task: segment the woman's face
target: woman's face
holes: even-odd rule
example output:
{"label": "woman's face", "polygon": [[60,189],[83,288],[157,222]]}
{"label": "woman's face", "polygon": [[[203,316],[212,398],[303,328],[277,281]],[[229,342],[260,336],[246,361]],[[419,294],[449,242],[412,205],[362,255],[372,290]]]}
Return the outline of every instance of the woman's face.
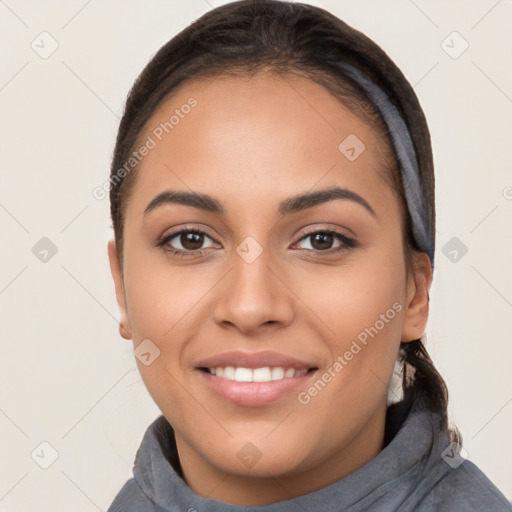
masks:
{"label": "woman's face", "polygon": [[234,77],[187,83],[157,109],[140,139],[149,149],[141,160],[125,215],[122,274],[113,242],[108,246],[121,314],[121,333],[134,342],[140,373],[149,392],[174,429],[185,480],[198,493],[220,501],[247,505],[279,501],[328,485],[368,462],[382,449],[388,385],[401,340],[410,341],[423,335],[428,311],[427,293],[431,277],[429,259],[420,252],[414,272],[405,270],[398,199],[384,178],[385,162],[375,132],[321,86],[307,79],[257,74],[252,80]]}

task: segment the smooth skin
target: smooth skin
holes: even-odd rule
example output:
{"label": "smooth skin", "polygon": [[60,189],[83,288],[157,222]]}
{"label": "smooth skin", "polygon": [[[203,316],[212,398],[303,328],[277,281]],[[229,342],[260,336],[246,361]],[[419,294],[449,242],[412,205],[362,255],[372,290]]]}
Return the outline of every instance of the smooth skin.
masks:
{"label": "smooth skin", "polygon": [[[141,141],[192,97],[199,103],[141,162],[126,209],[122,266],[114,240],[109,242],[108,251],[120,314],[120,334],[136,346],[148,338],[162,351],[149,367],[136,360],[148,391],[173,428],[186,483],[199,495],[231,504],[247,506],[269,504],[318,490],[359,469],[383,450],[387,391],[400,343],[422,337],[428,317],[428,294],[433,275],[427,254],[414,252],[414,266],[406,270],[399,200],[381,171],[386,168],[381,137],[319,84],[305,78],[259,73],[251,78],[233,76],[185,83],[156,111],[141,137]],[[259,351],[270,350],[301,359],[314,361],[319,370],[300,391],[304,391],[346,351],[359,334],[378,320],[397,301],[403,308],[308,404],[301,404],[295,392],[263,407],[243,407],[223,400],[204,384],[195,366],[199,360],[230,350]],[[376,214],[348,199],[336,199],[281,217],[277,206],[288,197],[333,186],[346,188],[364,197]],[[212,195],[227,211],[223,216],[186,205],[165,203],[144,215],[145,208],[158,194],[170,189]],[[355,134],[367,148],[352,162],[337,148],[349,134]],[[250,235],[262,248],[261,256],[249,264],[235,250]],[[247,467],[236,454],[250,441],[262,454],[255,466]],[[331,230],[353,237],[357,245],[351,248],[335,237],[320,238],[310,233]],[[196,240],[177,235],[158,248],[158,241],[185,228],[205,232]],[[191,254],[177,257],[171,249]]]}

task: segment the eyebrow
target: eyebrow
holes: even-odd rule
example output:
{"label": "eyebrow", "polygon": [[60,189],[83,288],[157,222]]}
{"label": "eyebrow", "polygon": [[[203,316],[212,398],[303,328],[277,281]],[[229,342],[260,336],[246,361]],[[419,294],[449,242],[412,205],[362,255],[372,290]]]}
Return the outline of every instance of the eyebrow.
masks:
{"label": "eyebrow", "polygon": [[[377,217],[376,213],[367,201],[362,197],[356,193],[348,189],[335,186],[324,189],[291,196],[281,202],[278,209],[278,213],[283,217],[290,214],[308,209],[333,200],[348,200],[358,204],[365,208],[373,217]],[[165,204],[177,204],[189,206],[212,213],[222,215],[226,213],[225,209],[219,201],[210,195],[194,192],[166,190],[152,199],[145,209],[144,215]]]}

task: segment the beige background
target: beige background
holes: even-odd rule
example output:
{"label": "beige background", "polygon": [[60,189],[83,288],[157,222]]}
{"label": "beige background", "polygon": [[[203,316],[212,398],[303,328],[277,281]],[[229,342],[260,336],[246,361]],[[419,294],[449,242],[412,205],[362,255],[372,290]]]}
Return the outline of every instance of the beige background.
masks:
{"label": "beige background", "polygon": [[[118,313],[108,267],[106,243],[111,235],[107,199],[95,200],[91,190],[108,179],[110,157],[126,93],[143,66],[164,42],[219,2],[211,0],[165,1],[75,0],[65,2],[8,0],[0,2],[0,131],[1,156],[0,227],[2,235],[0,277],[1,338],[0,385],[0,511],[105,511],[130,474],[134,457],[144,431],[159,412],[141,382],[130,344],[120,338],[117,328]],[[462,431],[469,456],[511,500],[512,392],[510,369],[512,358],[512,177],[511,166],[512,84],[511,52],[512,1],[508,0],[322,1],[310,2],[325,8],[374,39],[391,56],[413,84],[427,115],[434,143],[437,183],[438,241],[428,334],[429,350],[451,389],[450,416]],[[42,51],[39,34],[45,30],[58,44],[57,50],[45,60],[31,48],[32,41]],[[58,252],[42,263],[31,250],[43,236],[51,240]],[[442,249],[454,236],[469,249],[453,263],[452,245]],[[55,449],[59,458],[46,470],[38,465],[51,462],[51,450],[44,441]],[[470,45],[458,58],[453,58],[466,42]],[[46,36],[44,49],[52,49],[50,36]]]}

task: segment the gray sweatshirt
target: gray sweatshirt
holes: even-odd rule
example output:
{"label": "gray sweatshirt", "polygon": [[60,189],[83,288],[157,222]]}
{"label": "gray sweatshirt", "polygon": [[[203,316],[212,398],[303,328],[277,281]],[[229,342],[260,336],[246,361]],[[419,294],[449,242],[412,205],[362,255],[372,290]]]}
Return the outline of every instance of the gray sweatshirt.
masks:
{"label": "gray sweatshirt", "polygon": [[354,472],[329,486],[295,498],[263,506],[237,506],[202,497],[193,491],[183,479],[172,428],[162,414],[148,427],[136,456],[132,478],[125,483],[107,512],[324,512],[398,512],[420,511],[495,512],[512,511],[512,505],[480,469],[450,446],[447,433],[438,431],[438,415],[427,410],[422,400],[418,397],[388,406],[386,421],[384,448],[375,458]]}

